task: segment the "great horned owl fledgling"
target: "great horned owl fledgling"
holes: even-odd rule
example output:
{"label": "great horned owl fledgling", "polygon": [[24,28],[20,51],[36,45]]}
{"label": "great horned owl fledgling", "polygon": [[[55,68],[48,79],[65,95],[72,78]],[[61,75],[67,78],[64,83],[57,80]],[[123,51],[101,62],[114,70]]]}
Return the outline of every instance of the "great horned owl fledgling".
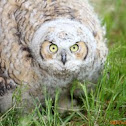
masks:
{"label": "great horned owl fledgling", "polygon": [[94,12],[88,1],[89,0],[1,0],[0,3],[0,96],[0,111],[2,112],[8,109],[12,104],[12,93],[14,89],[17,85],[27,86],[27,90],[22,95],[23,100],[31,101],[31,96],[38,97],[42,104],[44,101],[44,96],[42,91],[45,85],[48,93],[52,98],[55,96],[55,92],[57,88],[61,88],[61,96],[67,96],[68,93],[74,79],[81,81],[87,81],[96,82],[105,62],[108,50],[106,46],[104,37],[105,31],[100,22],[97,16]]}

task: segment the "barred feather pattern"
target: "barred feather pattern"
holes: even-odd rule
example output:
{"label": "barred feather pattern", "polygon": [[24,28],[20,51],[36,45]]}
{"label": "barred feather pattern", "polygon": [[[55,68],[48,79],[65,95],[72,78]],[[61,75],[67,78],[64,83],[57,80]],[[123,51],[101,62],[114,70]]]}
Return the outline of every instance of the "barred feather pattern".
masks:
{"label": "barred feather pattern", "polygon": [[[40,92],[40,85],[43,81],[51,83],[48,87],[48,91],[54,96],[55,88],[59,84],[51,85],[52,79],[44,79],[49,77],[47,69],[42,68],[40,64],[35,61],[34,55],[31,50],[32,41],[34,38],[36,32],[42,25],[51,21],[66,19],[70,20],[75,21],[85,26],[92,34],[96,42],[97,48],[96,52],[97,56],[98,63],[101,64],[97,71],[103,70],[104,63],[106,59],[107,53],[108,51],[105,42],[107,41],[104,37],[105,33],[105,29],[101,25],[101,23],[94,11],[87,0],[1,0],[0,3],[0,76],[8,79],[12,79],[15,85],[20,85],[22,84],[28,86],[29,91],[26,91],[26,95],[24,97],[28,96],[28,100],[30,93],[35,96],[40,98],[41,102],[44,97]],[[72,82],[72,75],[71,78],[62,83],[59,87],[61,86],[63,90],[69,89],[70,85],[68,83]],[[8,95],[6,94],[3,96],[1,96],[0,109],[2,109],[2,104],[4,104],[5,100]],[[56,77],[55,81],[56,83],[61,79]],[[69,74],[65,76],[65,78],[69,78]],[[13,101],[7,100],[11,102]],[[9,95],[9,90],[8,93]]]}

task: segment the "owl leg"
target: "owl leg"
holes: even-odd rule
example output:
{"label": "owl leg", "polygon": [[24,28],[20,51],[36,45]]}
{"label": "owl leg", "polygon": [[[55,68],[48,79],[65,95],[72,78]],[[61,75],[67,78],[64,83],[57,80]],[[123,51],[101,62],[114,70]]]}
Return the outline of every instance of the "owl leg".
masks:
{"label": "owl leg", "polygon": [[[75,89],[73,96],[74,94],[74,98],[78,99],[82,96],[83,98],[85,95],[85,93],[83,89]],[[91,90],[95,90],[96,86],[96,84],[90,83],[88,83],[87,86],[87,91],[88,95],[91,91]]]}
{"label": "owl leg", "polygon": [[62,95],[61,95],[58,103],[59,107],[59,111],[60,113],[64,113],[68,111],[77,111],[79,107],[77,105],[77,101],[74,99],[71,100],[69,95],[64,95],[66,94]]}
{"label": "owl leg", "polygon": [[2,113],[8,110],[12,105],[12,101],[13,91],[16,87],[16,84],[12,81],[14,80],[3,78],[5,77],[0,77],[0,113]]}

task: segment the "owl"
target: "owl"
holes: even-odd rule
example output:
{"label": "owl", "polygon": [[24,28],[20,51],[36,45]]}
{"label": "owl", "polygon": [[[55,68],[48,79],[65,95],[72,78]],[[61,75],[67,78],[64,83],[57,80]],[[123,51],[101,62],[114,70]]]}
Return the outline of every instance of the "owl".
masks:
{"label": "owl", "polygon": [[81,82],[88,81],[96,83],[99,76],[104,66],[108,52],[106,44],[105,33],[105,28],[101,26],[101,22],[92,7],[88,0],[1,0],[0,3],[0,112],[4,112],[13,105],[12,97],[16,87],[23,88],[24,90],[21,95],[22,95],[22,101],[28,103],[26,107],[30,107],[32,104],[32,98],[38,98],[41,103],[44,104],[44,93],[46,87],[46,91],[52,99],[55,97],[56,90],[59,89],[61,102],[68,98],[69,93],[72,86],[72,81],[76,79]]}

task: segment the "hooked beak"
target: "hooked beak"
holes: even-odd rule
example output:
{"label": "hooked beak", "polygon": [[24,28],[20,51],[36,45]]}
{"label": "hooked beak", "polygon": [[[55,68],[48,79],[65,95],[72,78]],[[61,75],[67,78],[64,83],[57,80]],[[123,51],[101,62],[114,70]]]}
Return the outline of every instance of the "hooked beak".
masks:
{"label": "hooked beak", "polygon": [[64,66],[67,60],[66,50],[65,52],[65,50],[62,50],[61,55],[61,60],[63,64]]}

